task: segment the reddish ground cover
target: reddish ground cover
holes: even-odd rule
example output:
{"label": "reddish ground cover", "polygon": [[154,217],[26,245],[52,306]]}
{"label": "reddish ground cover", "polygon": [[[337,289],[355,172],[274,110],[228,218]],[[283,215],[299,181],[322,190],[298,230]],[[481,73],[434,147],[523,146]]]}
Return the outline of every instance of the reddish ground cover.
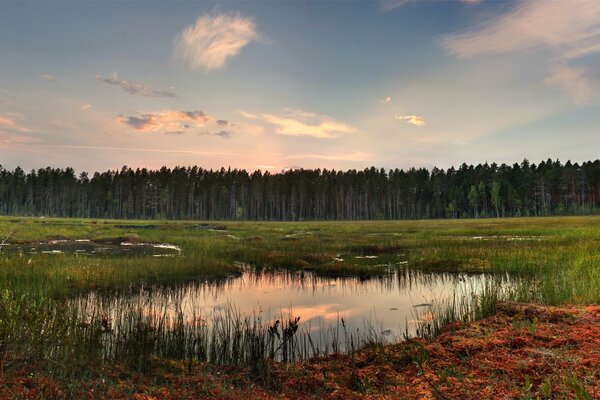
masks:
{"label": "reddish ground cover", "polygon": [[470,324],[452,324],[433,341],[413,340],[394,345],[365,349],[352,357],[338,355],[299,364],[267,364],[258,372],[238,367],[222,368],[199,366],[190,374],[183,364],[157,361],[152,375],[131,375],[117,368],[104,371],[101,378],[69,383],[39,376],[0,376],[0,398],[169,399],[194,399],[203,398],[226,399],[291,399],[308,398],[331,399],[558,399],[600,399],[600,306],[554,308],[527,304],[501,303],[495,316]]}

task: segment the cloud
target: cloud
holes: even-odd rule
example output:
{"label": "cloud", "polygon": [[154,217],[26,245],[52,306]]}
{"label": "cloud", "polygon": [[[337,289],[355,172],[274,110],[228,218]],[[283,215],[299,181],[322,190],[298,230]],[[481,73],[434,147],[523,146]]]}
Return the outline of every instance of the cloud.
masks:
{"label": "cloud", "polygon": [[255,136],[263,135],[265,131],[265,127],[260,125],[256,125],[245,123],[238,123],[228,122],[228,127],[236,132],[242,133],[246,135]]}
{"label": "cloud", "polygon": [[278,134],[289,136],[309,136],[317,138],[334,138],[347,134],[357,132],[357,129],[350,125],[333,119],[329,117],[313,113],[297,110],[287,110],[287,113],[283,115],[265,114],[254,114],[241,111],[242,116],[249,119],[261,120],[274,126]]}
{"label": "cloud", "polygon": [[600,2],[595,0],[547,1],[521,0],[509,11],[473,29],[462,33],[448,35],[441,39],[442,46],[451,54],[461,58],[469,58],[479,56],[516,53],[538,52],[550,57],[548,65],[552,68],[543,83],[560,87],[579,104],[592,98],[592,80],[585,68],[573,68],[566,63],[578,58],[584,64],[586,57],[600,53]]}
{"label": "cloud", "polygon": [[96,76],[96,80],[100,83],[103,83],[118,86],[127,93],[134,95],[138,95],[146,97],[156,97],[175,98],[177,95],[172,88],[165,91],[157,91],[152,89],[143,83],[127,81],[119,79],[118,74],[114,72],[108,77]]}
{"label": "cloud", "polygon": [[380,5],[380,9],[385,12],[390,11],[405,5],[411,2],[411,0],[380,0],[379,5]]}
{"label": "cloud", "polygon": [[[379,3],[380,9],[385,12],[391,11],[395,9],[411,3],[418,3],[418,0],[380,0]],[[472,4],[478,3],[482,0],[460,0],[460,2]],[[421,3],[425,3],[422,0]]]}
{"label": "cloud", "polygon": [[237,156],[243,156],[246,154],[239,153],[206,151],[184,150],[170,149],[148,148],[117,147],[105,146],[91,146],[69,145],[57,145],[45,144],[46,147],[57,148],[92,150],[108,150],[113,151],[136,152],[162,153],[171,154],[180,154],[203,155],[211,156],[212,155]]}
{"label": "cloud", "polygon": [[0,113],[0,148],[8,148],[14,145],[27,145],[39,142],[40,140],[27,134],[32,131],[24,125],[20,114],[7,112],[5,113]]}
{"label": "cloud", "polygon": [[225,138],[227,138],[231,137],[231,133],[227,131],[221,130],[221,131],[214,133],[213,134],[213,135],[218,136]]}
{"label": "cloud", "polygon": [[228,131],[222,130],[221,131],[215,132],[200,132],[200,135],[217,136],[224,138],[230,138],[232,135],[232,133]]}
{"label": "cloud", "polygon": [[146,113],[141,113],[137,116],[125,116],[121,115],[117,117],[117,121],[137,131],[144,132],[150,132],[163,131],[166,133],[175,133],[182,131],[181,133],[190,129],[204,126],[210,119],[206,114],[201,111],[185,111],[165,110],[160,112]]}
{"label": "cloud", "polygon": [[361,152],[352,152],[354,153],[334,154],[317,154],[313,153],[305,154],[300,154],[288,156],[287,158],[292,160],[297,159],[314,159],[330,161],[367,161],[371,160],[374,155],[369,153]]}
{"label": "cloud", "polygon": [[92,108],[92,105],[88,104],[84,104],[80,107],[84,110],[88,110]]}
{"label": "cloud", "polygon": [[555,86],[560,88],[566,92],[578,103],[582,103],[592,98],[593,94],[592,83],[588,77],[585,68],[575,68],[564,65],[555,67],[551,75],[546,78],[545,83],[549,85]]}
{"label": "cloud", "polygon": [[395,118],[402,121],[406,121],[406,123],[414,125],[418,127],[426,125],[425,119],[422,117],[415,115],[408,115],[402,116],[404,115],[397,115],[399,116],[395,116]]}
{"label": "cloud", "polygon": [[47,74],[39,74],[38,77],[45,80],[49,82],[57,82],[58,80],[57,78],[51,75]]}
{"label": "cloud", "polygon": [[392,98],[391,96],[387,96],[384,98],[379,100],[379,102],[383,104],[387,104],[392,102]]}
{"label": "cloud", "polygon": [[219,126],[223,127],[228,125],[228,121],[224,120],[218,120],[217,119],[216,124]]}
{"label": "cloud", "polygon": [[194,25],[188,27],[179,34],[175,42],[175,56],[185,62],[192,68],[201,68],[208,71],[224,67],[228,59],[235,56],[250,42],[258,39],[259,35],[253,20],[234,13],[214,14],[200,16]]}
{"label": "cloud", "polygon": [[600,52],[600,1],[594,0],[547,1],[522,0],[510,11],[493,19],[489,22],[474,29],[462,33],[447,35],[441,41],[442,45],[450,54],[463,58],[485,55],[489,55],[521,51],[534,51],[547,48],[563,57],[579,57]]}
{"label": "cloud", "polygon": [[29,132],[29,129],[23,126],[20,115],[12,113],[2,113],[0,116],[0,131],[9,132],[19,132],[23,133],[25,132]]}

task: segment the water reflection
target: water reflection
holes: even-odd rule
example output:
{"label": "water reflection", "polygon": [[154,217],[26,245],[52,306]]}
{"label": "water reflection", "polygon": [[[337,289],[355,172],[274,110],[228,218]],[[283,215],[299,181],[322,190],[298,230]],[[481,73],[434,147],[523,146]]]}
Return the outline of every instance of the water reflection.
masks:
{"label": "water reflection", "polygon": [[254,315],[266,322],[293,317],[300,317],[301,330],[322,336],[343,321],[345,329],[352,331],[375,329],[384,335],[396,338],[406,334],[415,335],[418,323],[431,317],[431,306],[464,296],[476,295],[492,282],[505,284],[506,279],[483,274],[449,273],[425,273],[406,268],[401,268],[385,276],[367,280],[355,278],[322,278],[306,272],[262,272],[246,268],[241,276],[215,283],[201,283],[189,284],[174,288],[150,287],[131,293],[121,293],[103,296],[92,293],[76,300],[79,308],[102,302],[115,318],[122,307],[144,309],[145,313],[169,315],[172,320],[179,311],[191,325],[199,320],[210,321],[227,310],[233,310],[240,315]]}

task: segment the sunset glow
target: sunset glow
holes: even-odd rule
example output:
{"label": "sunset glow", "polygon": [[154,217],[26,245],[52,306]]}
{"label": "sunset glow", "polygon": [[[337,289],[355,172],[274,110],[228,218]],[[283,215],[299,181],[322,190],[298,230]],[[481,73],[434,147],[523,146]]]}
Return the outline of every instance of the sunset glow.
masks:
{"label": "sunset glow", "polygon": [[78,171],[102,171],[123,166],[157,168],[161,166],[196,165],[207,168],[229,167],[278,171],[291,168],[439,167],[473,163],[555,159],[581,161],[597,157],[599,113],[600,3],[594,0],[560,1],[430,1],[386,0],[367,2],[84,2],[0,3],[0,155],[4,168],[74,167]]}

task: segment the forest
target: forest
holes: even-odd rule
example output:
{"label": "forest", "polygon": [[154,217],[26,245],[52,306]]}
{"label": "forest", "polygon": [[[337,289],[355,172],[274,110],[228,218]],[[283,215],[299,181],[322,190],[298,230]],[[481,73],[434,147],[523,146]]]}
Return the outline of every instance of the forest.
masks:
{"label": "forest", "polygon": [[445,169],[387,169],[373,167],[362,170],[296,169],[276,173],[227,168],[215,170],[198,167],[163,167],[157,170],[133,169],[125,166],[120,169],[91,175],[82,171],[78,176],[72,168],[42,168],[28,173],[18,167],[11,171],[0,166],[0,211],[1,215],[131,219],[271,220],[289,221],[300,220],[353,220],[496,217],[595,214],[600,211],[600,160],[575,163],[549,160],[534,164],[526,160],[512,165],[489,163]]}

